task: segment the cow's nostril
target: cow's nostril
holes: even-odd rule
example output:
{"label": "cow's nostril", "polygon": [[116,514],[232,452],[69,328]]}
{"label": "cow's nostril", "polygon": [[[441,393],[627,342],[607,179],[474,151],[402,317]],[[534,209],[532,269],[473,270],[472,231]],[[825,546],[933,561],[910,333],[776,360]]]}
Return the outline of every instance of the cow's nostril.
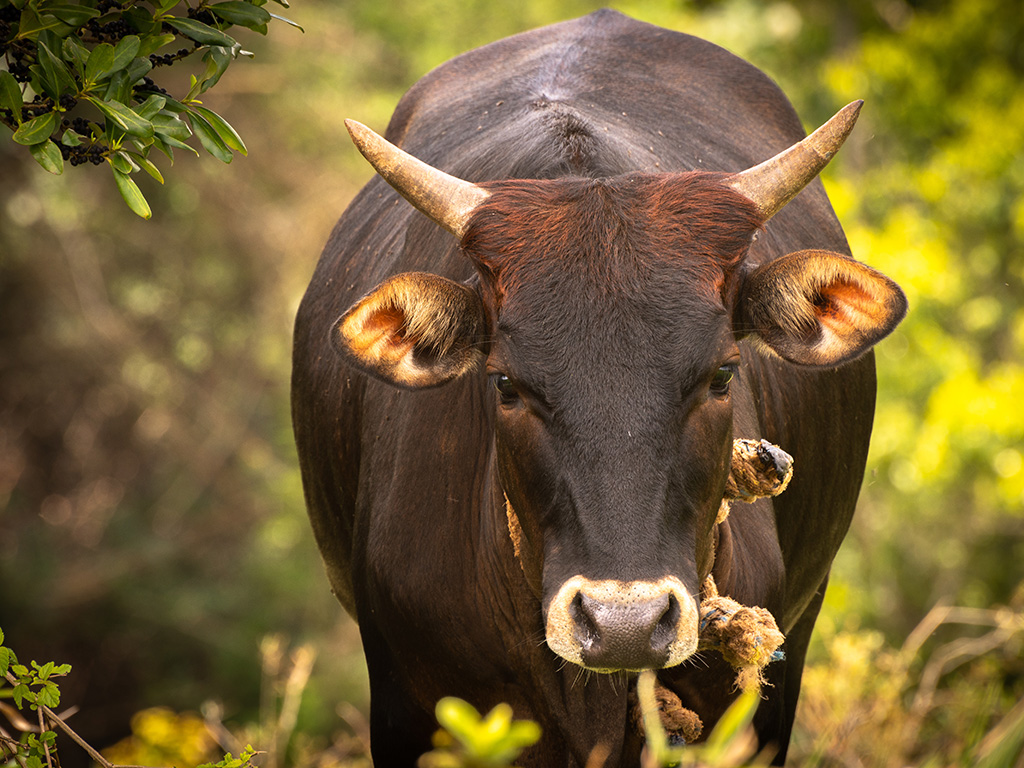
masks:
{"label": "cow's nostril", "polygon": [[667,607],[659,619],[651,634],[650,641],[651,649],[657,654],[664,654],[668,652],[669,647],[677,638],[678,626],[681,616],[681,609],[678,601],[674,594],[669,594]]}
{"label": "cow's nostril", "polygon": [[584,596],[578,591],[569,606],[569,614],[573,624],[573,633],[574,637],[584,651],[590,650],[599,639],[600,634],[593,618],[584,605]]}

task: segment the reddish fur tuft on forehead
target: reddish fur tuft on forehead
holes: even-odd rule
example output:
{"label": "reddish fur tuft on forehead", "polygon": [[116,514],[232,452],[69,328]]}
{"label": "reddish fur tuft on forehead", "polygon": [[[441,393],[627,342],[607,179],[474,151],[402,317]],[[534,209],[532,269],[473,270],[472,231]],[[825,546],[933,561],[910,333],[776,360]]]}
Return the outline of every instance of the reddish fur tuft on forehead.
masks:
{"label": "reddish fur tuft on forehead", "polygon": [[482,184],[492,195],[476,209],[461,243],[468,254],[494,276],[501,291],[512,288],[523,275],[571,266],[614,290],[618,281],[628,281],[656,266],[679,266],[709,288],[719,289],[747,252],[753,233],[764,223],[752,202],[720,183],[720,174],[692,172],[664,174],[631,174],[608,179],[568,178],[549,180],[518,180]]}

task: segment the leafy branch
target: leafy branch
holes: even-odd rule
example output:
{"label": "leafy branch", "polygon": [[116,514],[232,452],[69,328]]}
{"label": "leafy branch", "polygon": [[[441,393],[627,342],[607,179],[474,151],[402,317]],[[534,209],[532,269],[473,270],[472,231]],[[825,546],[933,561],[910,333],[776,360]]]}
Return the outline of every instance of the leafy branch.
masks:
{"label": "leafy branch", "polygon": [[[109,164],[121,196],[136,214],[150,219],[151,208],[131,175],[142,170],[162,184],[164,176],[149,157],[155,147],[173,163],[175,149],[199,153],[188,141],[195,135],[201,148],[223,162],[230,163],[235,153],[248,154],[242,138],[225,119],[205,106],[199,97],[216,84],[231,63],[241,56],[252,57],[228,31],[237,26],[265,35],[272,19],[300,26],[265,9],[268,0],[201,1],[193,6],[189,0],[84,0],[74,4],[57,0],[0,0],[0,123],[12,131],[11,140],[26,147],[37,162],[50,173],[61,175],[66,165]],[[191,74],[188,91],[177,100],[154,79],[191,57],[201,57],[201,72]],[[287,8],[287,0],[274,1]]]}
{"label": "leafy branch", "polygon": [[[48,662],[41,665],[33,660],[29,666],[19,663],[13,650],[3,645],[4,635],[0,629],[0,681],[6,681],[11,689],[0,686],[0,709],[11,723],[22,731],[20,738],[15,738],[0,726],[0,761],[10,757],[22,768],[60,768],[56,743],[57,733],[52,728],[60,729],[89,754],[91,758],[103,768],[146,768],[142,766],[115,765],[89,744],[67,724],[66,719],[52,710],[60,704],[60,689],[54,678],[63,677],[71,671],[71,665]],[[258,753],[248,745],[236,758],[229,752],[220,762],[205,764],[199,768],[250,768],[251,759]],[[38,728],[19,715],[27,708],[37,714]],[[16,710],[2,703],[2,699],[13,699]]]}

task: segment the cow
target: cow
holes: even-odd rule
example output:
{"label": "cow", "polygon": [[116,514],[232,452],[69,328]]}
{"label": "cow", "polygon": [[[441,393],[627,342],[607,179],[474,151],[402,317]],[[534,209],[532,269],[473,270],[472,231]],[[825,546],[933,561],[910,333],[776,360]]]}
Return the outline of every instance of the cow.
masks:
{"label": "cow", "polygon": [[[329,238],[298,311],[294,333],[292,411],[306,504],[333,593],[359,624],[369,674],[372,753],[377,766],[411,766],[430,745],[436,701],[456,695],[485,710],[502,701],[542,726],[543,737],[520,758],[523,766],[583,766],[599,746],[608,766],[637,766],[644,742],[632,723],[631,698],[638,670],[648,669],[711,729],[736,695],[733,674],[714,652],[697,653],[699,586],[710,573],[725,596],[770,610],[786,635],[785,660],[772,663],[753,723],[760,743],[784,761],[810,637],[835,554],[850,524],[865,465],[877,388],[871,347],[893,330],[906,311],[905,297],[894,281],[854,259],[817,175],[851,131],[861,104],[852,103],[808,137],[781,90],[761,71],[713,44],[604,10],[474,49],[431,71],[402,97],[383,137],[355,122],[346,123],[357,146],[377,172],[345,211]],[[785,495],[735,507],[717,524],[733,438],[766,439],[793,454],[797,474]]]}

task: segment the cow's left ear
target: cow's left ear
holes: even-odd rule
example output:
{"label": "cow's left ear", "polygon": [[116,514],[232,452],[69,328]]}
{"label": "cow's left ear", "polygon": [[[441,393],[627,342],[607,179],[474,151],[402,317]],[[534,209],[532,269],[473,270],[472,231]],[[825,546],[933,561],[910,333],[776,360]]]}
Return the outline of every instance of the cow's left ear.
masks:
{"label": "cow's left ear", "polygon": [[888,277],[848,257],[830,251],[806,250],[789,254],[760,266],[745,276],[737,307],[737,323],[739,332],[752,334],[778,355],[794,363],[822,367],[835,366],[859,357],[893,330],[907,312],[907,301],[901,289]]}
{"label": "cow's left ear", "polygon": [[355,305],[338,320],[331,332],[332,345],[359,369],[384,381],[406,388],[425,388],[439,385],[469,371],[482,361],[485,323],[483,305],[477,293],[469,287],[436,275],[414,272],[393,276]]}

